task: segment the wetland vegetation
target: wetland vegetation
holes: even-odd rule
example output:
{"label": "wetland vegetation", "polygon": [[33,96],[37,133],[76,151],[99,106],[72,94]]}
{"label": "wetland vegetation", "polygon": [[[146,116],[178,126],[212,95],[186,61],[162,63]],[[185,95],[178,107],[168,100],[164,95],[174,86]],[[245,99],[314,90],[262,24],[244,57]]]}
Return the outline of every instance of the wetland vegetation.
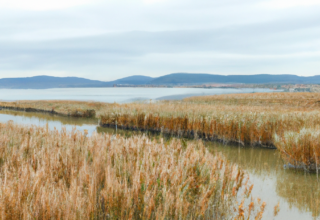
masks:
{"label": "wetland vegetation", "polygon": [[134,136],[125,138],[118,135],[102,134],[95,133],[88,137],[86,132],[59,130],[51,130],[47,127],[27,126],[20,126],[11,122],[4,124],[0,124],[1,157],[0,184],[0,211],[2,219],[196,219],[228,219],[232,218],[241,219],[253,218],[261,220],[266,204],[259,199],[249,197],[254,186],[249,184],[249,177],[242,169],[224,159],[223,155],[210,153],[201,142],[185,144],[179,140],[173,140],[165,143],[163,139],[151,140],[145,136]]}
{"label": "wetland vegetation", "polygon": [[[159,132],[178,137],[199,138],[207,140],[220,141],[224,143],[237,143],[243,145],[259,146],[279,149],[287,162],[297,167],[301,167],[307,170],[318,171],[320,158],[319,148],[315,141],[317,137],[313,135],[302,135],[304,130],[314,134],[318,133],[320,122],[320,95],[316,93],[252,93],[250,94],[238,94],[218,95],[187,98],[181,101],[170,101],[146,102],[125,104],[93,102],[65,101],[35,101],[1,102],[0,106],[13,108],[26,109],[32,108],[47,111],[53,111],[63,115],[72,115],[95,116],[100,119],[100,125],[104,127],[116,127],[126,129]],[[300,144],[293,144],[293,136],[295,137],[294,142]],[[310,146],[312,142],[316,144]]]}
{"label": "wetland vegetation", "polygon": [[[135,213],[132,217],[151,215],[155,219],[158,215],[170,218],[180,216],[191,218],[198,216],[207,220],[210,216],[217,215],[242,218],[241,215],[253,218],[264,211],[265,204],[254,199],[250,209],[251,201],[242,202],[243,192],[249,192],[252,185],[246,181],[242,182],[238,192],[235,196],[231,196],[235,181],[236,170],[240,170],[246,178],[250,177],[256,185],[252,188],[263,191],[264,183],[256,180],[264,176],[279,176],[273,184],[273,188],[278,196],[292,206],[304,212],[311,212],[314,217],[319,216],[318,206],[320,198],[318,181],[310,174],[306,176],[298,172],[284,171],[288,167],[300,168],[306,171],[316,171],[319,166],[319,149],[318,138],[320,118],[319,103],[320,95],[313,93],[256,93],[252,94],[220,95],[188,98],[181,101],[166,101],[133,103],[127,104],[68,101],[35,101],[1,102],[0,106],[24,109],[31,108],[48,111],[53,109],[61,115],[71,116],[70,112],[94,110],[96,115],[93,119],[79,118],[75,124],[81,126],[89,121],[96,127],[98,120],[101,126],[96,128],[100,134],[93,133],[92,137],[88,134],[75,131],[71,132],[53,130],[37,127],[30,128],[11,124],[2,124],[2,133],[8,135],[5,130],[16,129],[16,133],[25,133],[37,131],[37,135],[33,135],[31,140],[36,141],[43,133],[52,142],[56,143],[61,141],[61,134],[68,140],[63,150],[52,152],[52,155],[61,154],[70,162],[70,166],[77,167],[72,161],[75,157],[82,158],[83,162],[74,172],[73,181],[77,182],[82,166],[89,167],[93,165],[86,161],[93,152],[87,149],[88,143],[98,137],[105,137],[105,142],[99,142],[105,145],[116,140],[122,140],[120,145],[114,148],[123,148],[124,143],[141,143],[146,142],[149,148],[156,146],[174,156],[177,150],[176,146],[180,146],[181,150],[179,157],[162,156],[174,166],[181,167],[178,161],[187,159],[185,155],[189,148],[193,148],[192,154],[210,161],[223,161],[223,166],[206,162],[200,166],[212,166],[220,173],[216,183],[205,181],[205,175],[193,180],[196,185],[201,186],[205,190],[193,195],[195,203],[190,203],[190,197],[181,198],[184,203],[189,202],[191,212],[184,212],[181,204],[177,203],[178,194],[170,194],[170,202],[178,207],[180,211],[174,213],[158,201],[154,207],[153,211],[144,211],[151,200],[146,200],[146,196],[157,195],[156,189],[151,187],[150,191],[145,191],[140,195],[136,188],[126,190],[138,195],[137,199],[131,196],[132,206],[120,207],[113,207],[112,214],[105,212],[112,209],[101,208],[105,203],[105,199],[100,192],[105,186],[98,174],[90,174],[89,178],[101,183],[92,186],[100,189],[93,193],[96,200],[96,206],[91,204],[94,208],[79,214],[74,207],[67,207],[60,216],[73,216],[77,215],[98,218],[102,216],[119,216],[130,217],[130,210]],[[257,153],[249,154],[242,154],[229,153],[224,150],[235,148],[225,146],[219,147],[219,151],[202,150],[203,154],[199,154],[199,149],[205,149],[199,139],[209,141],[205,145],[210,147],[210,141],[219,141],[224,144],[235,143],[240,146],[258,146],[266,148],[277,148],[277,150],[268,150],[258,157]],[[116,150],[107,148],[118,158],[119,164],[110,166],[117,173],[112,177],[131,184],[131,179],[124,180],[121,173],[130,168],[122,168],[119,163],[135,166],[112,151]],[[219,187],[205,204],[205,212],[199,205],[200,198],[204,198],[205,192],[209,192],[214,183]],[[21,162],[25,159],[25,153],[19,152],[23,142],[16,137],[15,157],[22,157]],[[130,169],[130,173],[143,172],[157,172],[149,165],[144,164],[137,170]],[[228,192],[223,192],[222,187],[226,166],[230,171],[227,187]],[[81,151],[86,148],[87,154],[70,153],[67,149],[81,146]],[[72,196],[68,184],[64,183],[63,193],[64,198]],[[38,114],[52,121],[57,116],[29,112],[22,114]],[[85,144],[81,145],[75,141],[76,145],[71,144],[73,137],[78,138],[82,137]],[[174,176],[168,174],[166,187],[172,187],[169,183]],[[156,164],[159,170],[171,169],[162,167],[162,164]],[[181,140],[171,139],[160,139],[163,137],[170,137],[181,138]],[[83,190],[77,183],[72,190]],[[141,152],[146,149],[138,145],[136,150]],[[61,117],[61,121],[67,121],[73,117]],[[118,189],[118,201],[122,201],[122,195]],[[267,204],[273,207],[275,202],[267,200]],[[189,170],[183,171],[185,175],[192,176]],[[263,199],[269,197],[263,194],[256,193]],[[211,208],[216,202],[219,206],[216,210]],[[228,201],[223,200],[221,194],[228,196]],[[145,132],[159,135],[143,136]],[[24,170],[27,165],[30,158],[24,162]],[[61,169],[66,171],[70,169],[63,165]],[[127,155],[138,161],[143,159]],[[100,161],[98,162],[108,164],[107,159]],[[59,201],[54,207],[60,210]],[[118,136],[106,134],[118,132]],[[36,207],[32,210],[43,210],[43,208]],[[243,148],[242,153],[247,149],[258,149],[256,148]],[[266,216],[271,217],[270,212],[270,207]],[[57,173],[50,173],[52,179]],[[143,188],[148,181],[140,179],[144,183]],[[3,147],[11,143],[3,142]],[[157,154],[161,159],[163,152]],[[6,163],[12,165],[9,158]],[[149,179],[148,174],[142,178]],[[175,175],[178,171],[172,168]],[[267,154],[270,161],[265,160]],[[223,201],[217,200],[219,195]],[[90,170],[100,169],[99,166]],[[3,169],[5,163],[1,161]],[[33,200],[38,204],[40,200]],[[23,113],[16,112],[17,116]],[[116,126],[119,130],[113,130]],[[225,208],[231,204],[231,208]],[[85,205],[77,207],[88,207]],[[144,170],[147,166],[149,170]],[[274,209],[278,210],[279,206]]]}

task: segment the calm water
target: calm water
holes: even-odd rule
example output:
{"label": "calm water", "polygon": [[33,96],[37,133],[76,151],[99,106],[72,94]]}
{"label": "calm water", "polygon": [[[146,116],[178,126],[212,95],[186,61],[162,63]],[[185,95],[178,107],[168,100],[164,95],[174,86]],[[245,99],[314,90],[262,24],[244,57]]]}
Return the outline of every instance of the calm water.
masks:
{"label": "calm water", "polygon": [[31,125],[44,126],[48,123],[50,130],[56,129],[61,130],[62,127],[66,127],[67,131],[71,131],[75,127],[81,131],[87,130],[90,134],[97,130],[98,123],[97,119],[76,118],[68,117],[64,117],[48,114],[25,112],[16,111],[0,110],[0,123],[5,123],[11,120],[15,123],[23,125]]}
{"label": "calm water", "polygon": [[[232,146],[222,145],[218,143],[206,143],[211,153],[220,152],[230,161],[237,164],[249,173],[250,177],[250,182],[254,184],[253,195],[256,199],[258,197],[267,203],[266,210],[264,214],[264,219],[273,219],[274,206],[280,203],[280,211],[278,215],[275,219],[298,219],[319,219],[320,199],[320,195],[319,184],[315,175],[293,170],[288,170],[283,168],[283,162],[280,157],[279,153],[275,150],[257,148]],[[86,129],[91,133],[95,131],[100,132],[115,133],[114,129],[103,128],[97,127],[99,121],[91,119],[72,118],[57,116],[53,116],[48,114],[7,111],[2,110],[0,113],[0,122],[4,123],[11,120],[16,123],[29,125],[32,124],[44,126],[48,122],[50,129],[61,129],[64,125],[69,131],[74,127],[80,130]],[[133,132],[118,130],[117,133],[128,136],[130,136]]]}
{"label": "calm water", "polygon": [[320,185],[315,174],[306,173],[301,171],[291,170],[283,168],[284,163],[280,157],[280,153],[276,150],[248,147],[241,147],[220,145],[215,143],[206,143],[211,152],[220,152],[230,161],[237,164],[249,173],[250,181],[254,186],[252,193],[254,197],[258,197],[267,203],[267,208],[264,214],[264,219],[272,219],[275,205],[280,204],[280,211],[275,219],[291,220],[294,219],[300,220],[305,219],[320,219],[320,191],[319,187]]}
{"label": "calm water", "polygon": [[0,89],[0,100],[6,101],[23,100],[74,100],[91,101],[112,102],[122,103],[142,100],[179,99],[192,96],[211,95],[215,94],[238,93],[267,92],[274,92],[274,90],[266,89],[211,89],[189,88],[63,88],[59,89],[45,89],[41,90],[27,89]]}

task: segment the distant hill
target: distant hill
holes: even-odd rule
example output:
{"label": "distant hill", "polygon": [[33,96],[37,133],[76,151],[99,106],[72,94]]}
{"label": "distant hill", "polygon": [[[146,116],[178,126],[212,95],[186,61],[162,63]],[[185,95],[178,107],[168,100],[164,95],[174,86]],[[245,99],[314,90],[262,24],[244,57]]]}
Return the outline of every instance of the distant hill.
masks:
{"label": "distant hill", "polygon": [[41,76],[34,76],[36,77],[16,78],[6,78],[0,79],[0,88],[17,89],[38,89],[55,88],[78,87],[84,87],[95,86],[99,85],[102,86],[104,82],[76,77],[63,77]]}
{"label": "distant hill", "polygon": [[166,75],[165,76],[159,77],[151,81],[150,84],[160,85],[165,84],[191,84],[214,83],[238,83],[253,84],[276,83],[320,83],[320,76],[304,77],[293,75],[271,75],[267,74],[249,75],[233,75],[225,76],[221,75],[203,74],[177,73]]}
{"label": "distant hill", "polygon": [[109,82],[105,82],[96,80],[91,80],[83,78],[75,77],[64,77],[42,76],[34,76],[36,77],[14,78],[6,78],[0,79],[0,88],[13,89],[38,89],[59,88],[63,88],[86,87],[110,87],[116,84],[131,84],[133,85],[146,84],[152,80],[153,78],[145,76],[132,76],[124,78]]}
{"label": "distant hill", "polygon": [[117,84],[125,84],[138,85],[147,84],[151,82],[151,81],[155,79],[154,78],[146,76],[137,75],[133,76],[132,76],[120,79],[110,82],[110,83]]}
{"label": "distant hill", "polygon": [[175,73],[155,78],[139,75],[127,77],[113,81],[107,82],[76,77],[64,77],[42,76],[19,78],[6,78],[0,79],[0,88],[13,89],[37,89],[60,88],[90,87],[111,87],[115,84],[120,85],[166,85],[189,84],[218,83],[238,83],[253,84],[276,83],[294,83],[298,84],[311,83],[320,83],[320,76],[303,77],[294,75],[270,75],[266,74],[252,75],[233,75],[225,76],[221,75],[203,74]]}

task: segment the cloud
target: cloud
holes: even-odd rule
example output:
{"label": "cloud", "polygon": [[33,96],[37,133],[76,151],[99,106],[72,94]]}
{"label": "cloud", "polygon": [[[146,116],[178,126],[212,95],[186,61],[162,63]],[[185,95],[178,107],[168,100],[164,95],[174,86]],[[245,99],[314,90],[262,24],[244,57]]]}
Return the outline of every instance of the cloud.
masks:
{"label": "cloud", "polygon": [[319,38],[320,32],[320,9],[317,5],[309,6],[305,4],[303,8],[289,7],[284,8],[274,7],[266,7],[266,3],[272,6],[272,2],[247,0],[242,1],[230,0],[225,1],[209,0],[192,1],[188,0],[157,1],[133,0],[113,0],[76,3],[72,1],[57,2],[52,6],[42,6],[41,10],[27,8],[21,9],[3,9],[0,3],[0,77],[16,76],[49,73],[55,75],[71,75],[104,80],[109,80],[134,74],[158,76],[174,72],[202,72],[226,74],[243,74],[266,73],[274,74],[293,73],[300,75],[310,75],[319,74],[320,42]]}
{"label": "cloud", "polygon": [[63,9],[78,6],[89,4],[93,0],[56,0],[52,1],[38,0],[27,0],[29,1],[23,0],[1,0],[0,3],[0,8],[3,9],[13,9],[24,10],[41,11],[52,10]]}
{"label": "cloud", "polygon": [[304,7],[311,6],[320,5],[320,2],[317,0],[280,0],[271,0],[263,2],[262,1],[262,6],[266,7],[279,9],[295,7]]}

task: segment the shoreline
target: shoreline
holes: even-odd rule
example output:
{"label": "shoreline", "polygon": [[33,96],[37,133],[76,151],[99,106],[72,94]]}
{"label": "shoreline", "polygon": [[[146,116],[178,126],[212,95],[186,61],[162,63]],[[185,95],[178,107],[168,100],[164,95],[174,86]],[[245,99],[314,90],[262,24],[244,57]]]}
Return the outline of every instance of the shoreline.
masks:
{"label": "shoreline", "polygon": [[[204,141],[217,142],[230,145],[235,145],[239,146],[240,145],[244,147],[259,147],[267,149],[277,149],[273,143],[268,144],[256,143],[252,144],[248,143],[244,143],[240,141],[228,140],[212,137],[208,137],[205,133],[197,132],[192,130],[175,132],[171,132],[167,130],[163,129],[150,129],[138,128],[135,126],[129,126],[110,124],[105,124],[99,123],[99,126],[103,128],[115,128],[123,130],[132,131],[137,131],[144,132],[148,131],[157,134],[161,134],[168,135],[171,137],[179,138],[196,139],[200,139]],[[2,109],[14,111],[27,112],[31,112],[47,114],[55,115],[65,117],[69,117],[80,118],[78,117],[86,118],[93,118],[100,119],[92,116],[90,117],[86,117],[86,114],[83,114],[83,112],[77,111],[72,113],[66,114],[57,112],[53,110],[50,111],[48,110],[32,108],[10,107],[11,106],[0,106],[0,114]],[[94,111],[95,110],[86,110],[86,112]],[[94,113],[95,116],[95,111]]]}
{"label": "shoreline", "polygon": [[266,145],[257,143],[253,144],[245,143],[237,141],[231,140],[226,140],[218,138],[212,137],[208,137],[205,133],[201,134],[200,132],[196,132],[192,130],[175,132],[171,132],[165,129],[150,129],[138,128],[134,126],[129,126],[110,124],[105,124],[99,123],[99,126],[103,128],[113,128],[130,131],[150,132],[154,134],[162,134],[166,135],[180,139],[181,138],[191,139],[192,140],[197,139],[205,141],[215,142],[222,143],[228,145],[235,145],[239,146],[240,145],[243,147],[260,147],[266,149],[270,149],[274,150],[278,148],[272,144]]}
{"label": "shoreline", "polygon": [[[31,112],[55,115],[64,117],[85,118],[94,118],[100,121],[99,126],[101,127],[118,128],[124,130],[139,131],[143,132],[148,131],[157,134],[161,134],[176,138],[199,139],[204,141],[217,142],[230,145],[249,147],[259,147],[267,149],[275,149],[282,150],[280,145],[276,146],[272,139],[271,135],[263,131],[266,134],[270,136],[261,140],[256,137],[251,138],[251,133],[256,128],[253,120],[253,127],[248,127],[245,134],[250,137],[241,138],[241,140],[237,139],[238,135],[228,135],[225,131],[223,121],[219,122],[219,127],[215,128],[216,132],[209,131],[208,128],[202,130],[201,123],[205,123],[204,128],[208,125],[208,121],[203,122],[201,118],[197,118],[197,124],[194,126],[176,125],[176,123],[188,123],[188,117],[185,122],[180,121],[184,118],[176,117],[177,121],[170,122],[169,127],[164,124],[154,124],[158,119],[156,116],[152,117],[152,108],[149,109],[150,119],[149,117],[145,118],[146,114],[139,114],[136,118],[128,113],[123,113],[124,116],[130,116],[132,122],[128,123],[127,119],[116,122],[118,116],[113,117],[112,111],[110,110],[108,105],[103,105],[100,103],[85,103],[81,102],[76,104],[71,103],[63,106],[64,110],[60,108],[60,103],[56,101],[53,105],[49,102],[41,108],[41,103],[36,102],[37,106],[32,107],[32,103],[26,103],[23,107],[6,105],[6,103],[1,103],[0,109],[25,112]],[[230,131],[235,132],[239,132],[237,125],[237,121],[232,121]],[[219,102],[220,98],[210,97],[195,97],[193,98],[205,102],[201,99],[213,99]],[[236,94],[243,98],[238,100],[248,100],[246,96],[257,96],[257,94],[252,95],[244,94],[240,95]],[[311,172],[315,172],[314,165],[307,166],[307,169]],[[296,95],[289,94],[288,101],[292,100],[296,101],[295,97]],[[107,120],[103,120],[102,109],[106,111]],[[221,97],[228,97],[225,102],[232,98],[234,95],[224,95]],[[131,109],[129,105],[127,112],[131,110],[134,111],[134,105]],[[110,104],[112,108],[120,108],[117,105],[113,106]],[[294,105],[300,107],[301,103],[299,102]],[[268,125],[268,117],[265,121],[267,127]],[[234,105],[236,106],[239,103],[235,101]],[[200,107],[191,105],[192,108]],[[60,112],[54,111],[59,108]],[[289,120],[288,125],[292,125]],[[297,165],[295,169],[300,169]],[[266,105],[270,102],[266,101]],[[168,121],[168,118],[163,118]],[[278,96],[276,100],[280,99]],[[241,118],[243,115],[239,115]],[[233,111],[234,109],[229,110]]]}
{"label": "shoreline", "polygon": [[26,108],[16,107],[4,106],[0,106],[0,110],[4,109],[9,110],[25,112],[32,112],[48,114],[56,115],[66,117],[73,117],[80,118],[78,117],[89,118],[95,118],[95,114],[96,114],[95,110],[77,111],[76,111],[66,114],[54,111],[55,110],[48,110],[32,108],[30,107]]}

